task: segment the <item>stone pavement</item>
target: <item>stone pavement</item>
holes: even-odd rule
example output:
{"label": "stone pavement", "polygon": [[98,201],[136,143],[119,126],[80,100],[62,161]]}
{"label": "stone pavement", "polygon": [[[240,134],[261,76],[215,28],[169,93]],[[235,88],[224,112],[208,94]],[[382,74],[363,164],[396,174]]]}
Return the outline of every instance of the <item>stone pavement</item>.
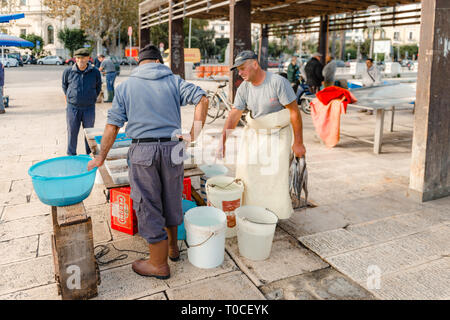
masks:
{"label": "stone pavement", "polygon": [[[375,116],[350,112],[343,117],[341,142],[336,148],[329,150],[316,139],[310,116],[304,115],[305,141],[308,151],[310,200],[316,207],[297,211],[291,219],[281,222],[277,229],[270,258],[263,262],[253,262],[239,255],[236,238],[227,240],[224,264],[212,270],[200,270],[192,266],[187,259],[186,246],[182,249],[181,262],[170,262],[172,277],[167,280],[148,279],[137,276],[130,268],[133,260],[147,256],[147,244],[138,236],[131,236],[112,230],[109,223],[109,209],[102,184],[96,184],[91,195],[84,203],[93,221],[95,245],[106,245],[112,250],[101,261],[112,259],[122,253],[112,248],[136,250],[143,253],[128,253],[128,258],[100,267],[102,281],[97,299],[144,299],[149,300],[182,299],[295,299],[450,299],[450,198],[419,204],[407,198],[409,175],[413,114],[408,111],[399,111],[394,133],[386,133],[382,155],[373,155],[371,145],[357,138],[372,139]],[[66,139],[64,100],[60,87],[62,68],[28,67],[7,70],[7,93],[11,98],[11,107],[0,118],[0,239],[0,299],[58,299],[54,277],[50,243],[51,227],[50,208],[40,203],[34,192],[27,170],[33,163],[53,157],[65,155]],[[100,104],[97,109],[97,126],[103,126],[109,104]],[[183,127],[188,130],[193,116],[193,106],[183,108]],[[208,127],[219,131],[225,120],[220,119]],[[213,88],[213,83],[201,82],[202,87]],[[84,150],[83,141],[80,134],[79,151]],[[126,78],[125,71],[119,82]]]}

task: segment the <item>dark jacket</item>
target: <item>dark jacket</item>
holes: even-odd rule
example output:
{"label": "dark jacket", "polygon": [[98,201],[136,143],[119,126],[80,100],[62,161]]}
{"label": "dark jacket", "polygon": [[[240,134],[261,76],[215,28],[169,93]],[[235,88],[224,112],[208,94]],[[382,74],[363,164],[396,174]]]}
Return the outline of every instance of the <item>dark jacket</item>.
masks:
{"label": "dark jacket", "polygon": [[324,79],[322,72],[323,72],[323,67],[322,63],[315,58],[311,58],[311,59],[307,64],[305,67],[305,70],[307,78],[307,85],[309,86],[313,86],[320,87]]}
{"label": "dark jacket", "polygon": [[87,69],[83,72],[79,70],[77,64],[75,64],[71,67],[66,69],[63,74],[62,85],[63,91],[67,98],[68,105],[79,108],[95,106],[96,100],[102,89],[102,80],[100,71],[89,63]]}
{"label": "dark jacket", "polygon": [[5,73],[3,64],[0,61],[0,87],[3,87],[4,85],[5,77]]}
{"label": "dark jacket", "polygon": [[294,65],[291,63],[290,62],[287,73],[287,77],[288,81],[292,83],[297,81],[299,76],[300,70],[299,66],[297,65],[298,64]]}

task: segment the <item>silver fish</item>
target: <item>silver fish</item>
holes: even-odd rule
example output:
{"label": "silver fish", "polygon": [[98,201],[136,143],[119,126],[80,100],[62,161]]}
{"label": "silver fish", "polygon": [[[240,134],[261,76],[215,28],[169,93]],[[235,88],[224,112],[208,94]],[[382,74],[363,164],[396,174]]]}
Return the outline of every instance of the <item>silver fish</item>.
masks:
{"label": "silver fish", "polygon": [[[306,161],[305,157],[300,158],[294,157],[291,162],[290,171],[290,191],[291,197],[294,203],[294,209],[300,208],[307,207],[308,203],[308,173],[307,168]],[[302,191],[304,191],[305,198],[303,206],[301,197]]]}

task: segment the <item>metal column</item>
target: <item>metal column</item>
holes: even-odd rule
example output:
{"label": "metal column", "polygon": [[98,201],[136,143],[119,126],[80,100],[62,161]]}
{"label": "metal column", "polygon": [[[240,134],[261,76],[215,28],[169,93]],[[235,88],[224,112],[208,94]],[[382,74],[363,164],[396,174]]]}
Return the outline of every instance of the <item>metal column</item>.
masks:
{"label": "metal column", "polygon": [[448,90],[448,74],[450,74],[450,25],[448,21],[450,14],[450,2],[446,0],[422,0],[422,15],[417,93],[415,113],[415,120],[412,153],[412,160],[409,195],[422,202],[450,196],[450,90]]}
{"label": "metal column", "polygon": [[268,25],[266,24],[261,24],[261,34],[259,42],[259,54],[258,52],[259,62],[263,70],[267,70],[268,68],[268,50],[269,46],[268,35]]}
{"label": "metal column", "polygon": [[318,52],[322,54],[321,62],[325,65],[326,57],[328,53],[328,37],[329,21],[329,17],[327,16],[321,16],[320,19],[320,26],[319,41]]}
{"label": "metal column", "polygon": [[170,59],[170,63],[171,69],[173,73],[178,75],[184,79],[185,77],[185,71],[184,48],[184,40],[183,19],[181,18],[174,20],[172,19],[173,13],[172,14],[173,9],[172,5],[174,1],[169,0],[169,37]]}
{"label": "metal column", "polygon": [[[235,0],[230,0],[230,65],[234,64],[234,60],[238,53],[245,50],[251,50],[251,0],[243,0],[238,2]],[[230,73],[230,96],[232,103],[234,99],[237,89],[243,80],[236,71]]]}

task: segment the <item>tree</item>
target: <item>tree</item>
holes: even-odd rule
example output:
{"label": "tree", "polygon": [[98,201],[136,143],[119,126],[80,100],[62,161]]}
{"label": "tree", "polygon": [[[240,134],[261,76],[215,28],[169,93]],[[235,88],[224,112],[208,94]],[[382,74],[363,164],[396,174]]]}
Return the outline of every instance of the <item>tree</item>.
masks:
{"label": "tree", "polygon": [[[44,42],[42,38],[42,37],[39,36],[34,34],[30,34],[26,35],[23,34],[19,36],[25,40],[32,42],[34,45],[34,47],[26,47],[29,49],[36,55],[40,55],[42,51],[44,46]],[[37,43],[39,40],[39,49]]]}
{"label": "tree", "polygon": [[70,56],[72,57],[74,53],[74,51],[78,49],[83,47],[87,41],[87,37],[84,31],[80,29],[69,29],[66,27],[58,32],[58,38],[64,45],[64,47],[70,51]]}
{"label": "tree", "polygon": [[125,1],[121,0],[43,0],[45,5],[50,9],[49,15],[52,17],[58,17],[62,19],[67,19],[74,17],[80,20],[80,26],[92,40],[101,42],[110,52],[115,51],[117,44],[118,31],[132,25],[137,35],[138,23],[138,5],[143,0],[129,0]]}

